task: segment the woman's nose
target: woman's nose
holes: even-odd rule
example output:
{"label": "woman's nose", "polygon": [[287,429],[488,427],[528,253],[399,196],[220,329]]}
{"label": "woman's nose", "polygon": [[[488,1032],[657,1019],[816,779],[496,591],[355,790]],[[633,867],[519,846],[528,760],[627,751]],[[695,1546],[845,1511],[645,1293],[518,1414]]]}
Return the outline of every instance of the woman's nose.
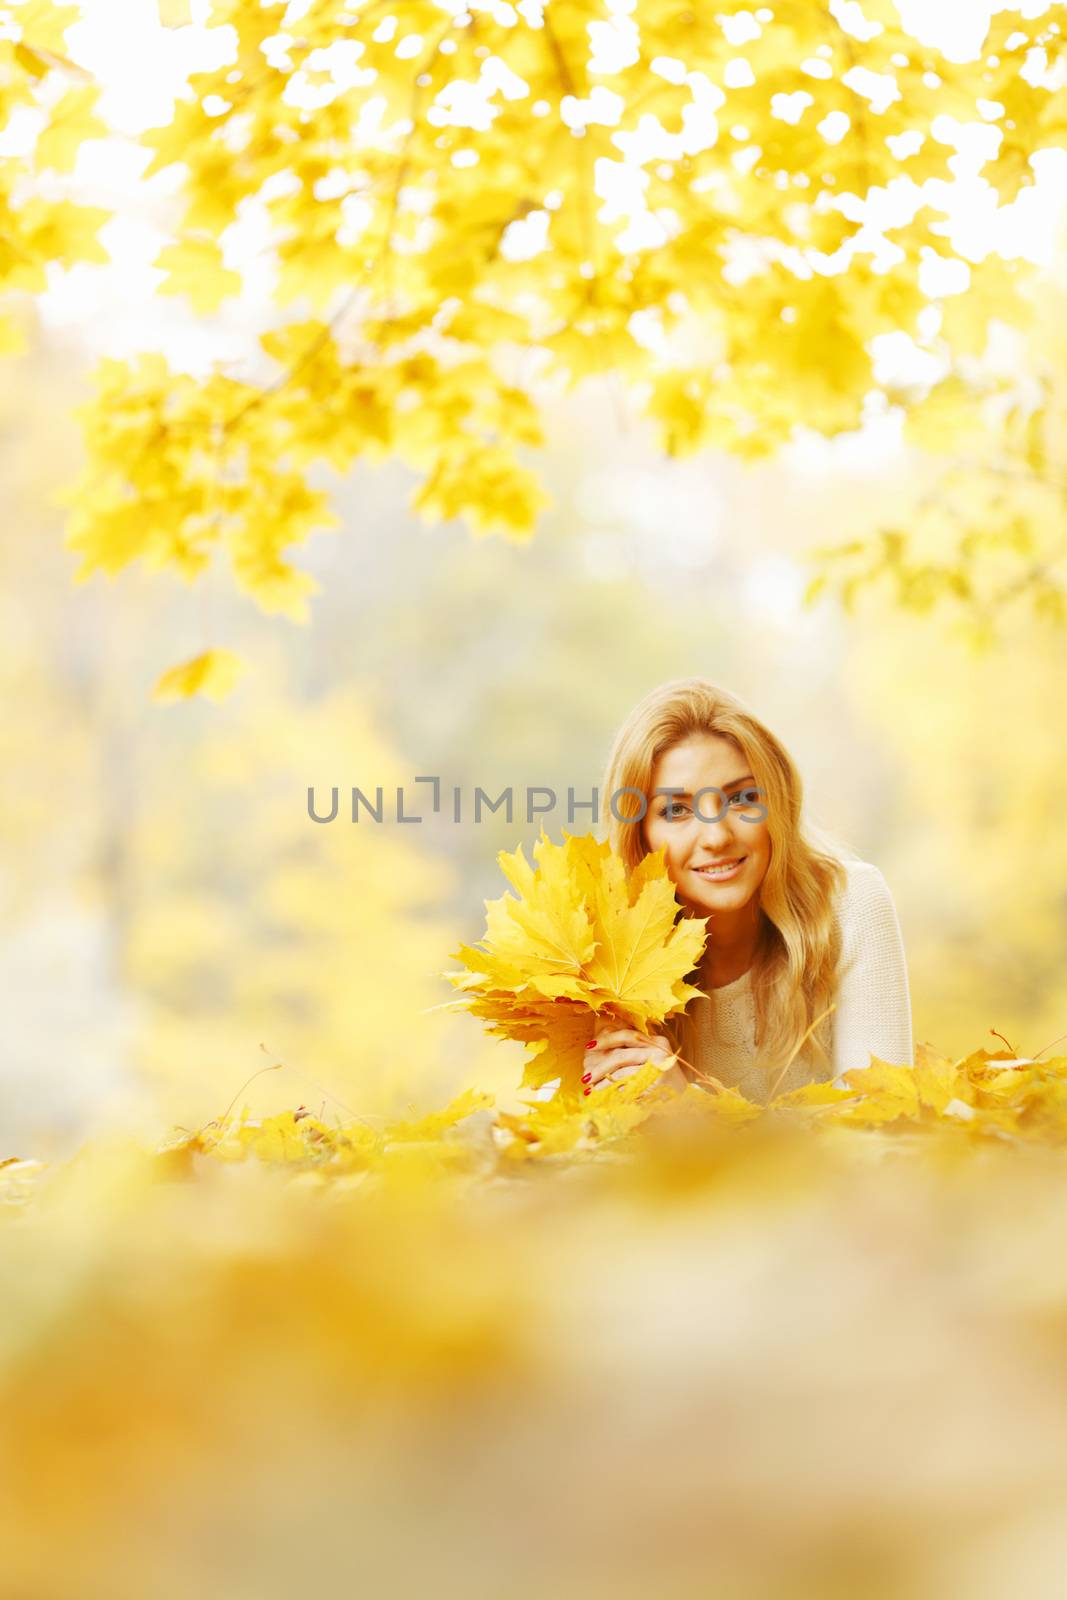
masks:
{"label": "woman's nose", "polygon": [[732,834],[731,820],[728,813],[718,816],[706,807],[701,807],[705,812],[705,817],[698,820],[698,826],[702,839],[709,845],[714,847],[730,841]]}

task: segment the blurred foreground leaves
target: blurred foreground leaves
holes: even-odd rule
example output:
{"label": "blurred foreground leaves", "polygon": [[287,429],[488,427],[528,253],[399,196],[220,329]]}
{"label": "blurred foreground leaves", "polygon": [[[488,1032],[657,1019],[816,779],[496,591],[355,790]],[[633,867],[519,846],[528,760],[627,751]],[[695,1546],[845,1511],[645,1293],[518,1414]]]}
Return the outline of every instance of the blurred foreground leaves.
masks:
{"label": "blurred foreground leaves", "polygon": [[56,1170],[4,1166],[0,1507],[9,1593],[113,1599],[211,1592],[236,1600],[288,1595],[314,1571],[330,1583],[395,1594],[708,1594],[1053,1594],[1067,1544],[1067,1203],[1063,1143],[1067,1057],[1043,1063],[980,1050],[956,1063],[925,1049],[913,1068],[875,1062],[840,1089],[814,1085],[761,1110],[734,1093],[648,1098],[652,1074],[600,1092],[582,1113],[546,1101],[503,1115],[473,1091],[421,1122],[329,1125],[301,1109],[254,1121],[242,1112],[150,1152],[118,1138],[94,1142]]}

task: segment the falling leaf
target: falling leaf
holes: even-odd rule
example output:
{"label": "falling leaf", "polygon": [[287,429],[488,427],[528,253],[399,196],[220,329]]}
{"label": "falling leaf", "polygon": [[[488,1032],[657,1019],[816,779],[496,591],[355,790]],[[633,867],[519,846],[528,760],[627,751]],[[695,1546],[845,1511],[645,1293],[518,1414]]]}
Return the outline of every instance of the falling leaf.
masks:
{"label": "falling leaf", "polygon": [[245,663],[235,653],[225,649],[211,649],[163,673],[152,690],[152,699],[159,703],[169,703],[201,694],[214,701],[221,701],[229,695],[246,669]]}

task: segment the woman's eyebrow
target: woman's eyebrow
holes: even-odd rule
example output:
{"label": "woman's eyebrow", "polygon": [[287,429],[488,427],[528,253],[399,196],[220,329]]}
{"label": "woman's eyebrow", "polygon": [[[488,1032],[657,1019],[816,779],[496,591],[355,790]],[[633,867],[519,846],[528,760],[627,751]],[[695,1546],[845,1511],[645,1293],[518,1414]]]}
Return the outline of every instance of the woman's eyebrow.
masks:
{"label": "woman's eyebrow", "polygon": [[[747,782],[754,782],[754,776],[750,773],[733,780],[722,786],[722,793]],[[683,798],[693,798],[693,792],[671,786],[663,785],[664,790],[670,788],[671,794]],[[719,786],[705,786],[705,788],[717,787]]]}

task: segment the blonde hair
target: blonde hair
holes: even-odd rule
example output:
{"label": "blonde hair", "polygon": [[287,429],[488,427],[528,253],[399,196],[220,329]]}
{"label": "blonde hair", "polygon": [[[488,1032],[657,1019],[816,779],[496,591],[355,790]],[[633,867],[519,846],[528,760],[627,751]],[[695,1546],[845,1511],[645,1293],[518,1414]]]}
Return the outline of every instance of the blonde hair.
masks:
{"label": "blonde hair", "polygon": [[[777,737],[734,695],[701,677],[669,681],[650,692],[630,712],[616,735],[607,764],[603,792],[611,847],[631,872],[648,852],[638,815],[642,796],[652,799],[654,765],[664,752],[691,735],[714,734],[728,739],[746,759],[766,809],[772,856],[756,896],[760,937],[751,972],[759,1066],[773,1070],[784,1066],[814,1021],[831,1004],[834,972],[840,953],[840,933],[833,911],[833,899],[845,880],[844,859],[855,853],[802,817],[803,784],[795,763]],[[817,1074],[829,1075],[832,1014],[815,1029],[804,1049]],[[682,1057],[692,1062],[692,1001],[687,1011],[660,1025]],[[680,906],[679,915],[698,915],[693,909]],[[691,983],[699,979],[700,967],[687,976]],[[714,1006],[715,989],[708,991]]]}

